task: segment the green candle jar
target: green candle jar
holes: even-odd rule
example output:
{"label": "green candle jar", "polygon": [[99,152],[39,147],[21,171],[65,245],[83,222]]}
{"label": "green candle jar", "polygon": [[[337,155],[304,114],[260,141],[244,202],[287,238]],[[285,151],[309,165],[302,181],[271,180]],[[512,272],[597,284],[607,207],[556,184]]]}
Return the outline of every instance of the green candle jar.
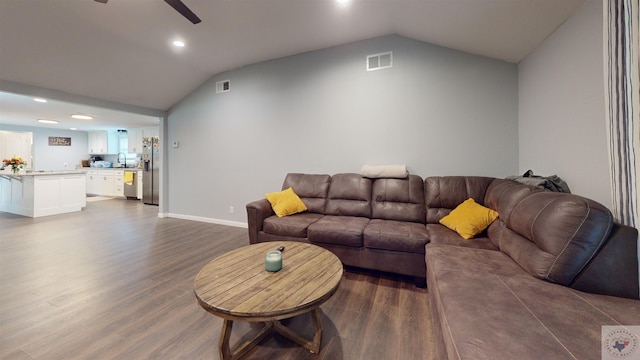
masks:
{"label": "green candle jar", "polygon": [[265,270],[271,272],[276,272],[282,269],[282,255],[280,251],[270,251],[266,254],[265,263]]}

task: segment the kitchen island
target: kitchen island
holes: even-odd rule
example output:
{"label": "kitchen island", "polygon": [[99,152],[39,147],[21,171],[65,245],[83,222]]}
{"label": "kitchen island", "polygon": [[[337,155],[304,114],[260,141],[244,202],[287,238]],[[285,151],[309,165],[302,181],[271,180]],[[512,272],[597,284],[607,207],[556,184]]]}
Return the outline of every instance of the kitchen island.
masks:
{"label": "kitchen island", "polygon": [[36,171],[16,174],[5,172],[0,173],[0,211],[31,217],[38,217],[80,211],[86,206],[86,176],[84,171]]}

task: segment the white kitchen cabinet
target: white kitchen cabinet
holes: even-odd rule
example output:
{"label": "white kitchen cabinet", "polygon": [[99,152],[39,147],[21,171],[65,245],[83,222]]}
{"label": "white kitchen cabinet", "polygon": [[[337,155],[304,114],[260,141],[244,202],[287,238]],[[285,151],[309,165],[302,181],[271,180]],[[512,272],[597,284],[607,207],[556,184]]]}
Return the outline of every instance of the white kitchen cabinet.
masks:
{"label": "white kitchen cabinet", "polygon": [[133,154],[141,154],[143,147],[142,141],[143,137],[143,129],[127,129],[128,141],[128,153]]}
{"label": "white kitchen cabinet", "polygon": [[124,180],[123,182],[124,175],[124,171],[122,170],[115,170],[117,171],[112,171],[113,175],[113,194],[112,196],[120,197],[124,197]]}
{"label": "white kitchen cabinet", "polygon": [[108,169],[87,170],[86,177],[86,193],[92,195],[115,197],[124,197],[124,170]]}
{"label": "white kitchen cabinet", "polygon": [[80,173],[75,175],[45,177],[47,176],[34,177],[34,193],[33,197],[34,201],[34,215],[44,215],[70,212],[77,211],[86,205],[86,199],[82,190],[84,183]]}
{"label": "white kitchen cabinet", "polygon": [[108,143],[107,136],[107,132],[88,132],[88,150],[89,154],[96,154],[103,153],[104,148],[106,147]]}
{"label": "white kitchen cabinet", "polygon": [[98,179],[99,181],[97,170],[91,170],[86,172],[86,192],[87,194],[96,195],[100,195],[99,192],[99,184]]}
{"label": "white kitchen cabinet", "polygon": [[118,154],[119,142],[118,135],[116,132],[100,131],[89,131],[88,134],[88,150],[89,154]]}
{"label": "white kitchen cabinet", "polygon": [[99,171],[98,181],[99,185],[99,190],[98,188],[99,195],[106,196],[114,196],[114,174],[109,171]]}

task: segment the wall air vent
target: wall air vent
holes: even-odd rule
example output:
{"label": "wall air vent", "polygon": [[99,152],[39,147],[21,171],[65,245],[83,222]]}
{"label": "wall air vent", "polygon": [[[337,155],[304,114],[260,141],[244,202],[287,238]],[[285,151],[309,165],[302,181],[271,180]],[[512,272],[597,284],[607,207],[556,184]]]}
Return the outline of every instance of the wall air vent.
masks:
{"label": "wall air vent", "polygon": [[391,68],[393,67],[393,56],[391,51],[387,52],[369,55],[366,58],[366,71],[372,71],[381,70]]}
{"label": "wall air vent", "polygon": [[230,90],[230,80],[222,80],[224,81],[220,81],[216,82],[216,93],[229,92]]}

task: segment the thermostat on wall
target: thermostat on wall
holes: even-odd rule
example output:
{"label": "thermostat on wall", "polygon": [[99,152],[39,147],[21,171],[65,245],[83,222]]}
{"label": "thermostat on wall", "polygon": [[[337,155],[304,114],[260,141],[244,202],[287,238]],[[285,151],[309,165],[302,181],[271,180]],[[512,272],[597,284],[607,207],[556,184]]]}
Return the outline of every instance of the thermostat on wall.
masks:
{"label": "thermostat on wall", "polygon": [[175,148],[178,148],[179,146],[179,142],[177,141],[173,141],[172,145],[174,149]]}

